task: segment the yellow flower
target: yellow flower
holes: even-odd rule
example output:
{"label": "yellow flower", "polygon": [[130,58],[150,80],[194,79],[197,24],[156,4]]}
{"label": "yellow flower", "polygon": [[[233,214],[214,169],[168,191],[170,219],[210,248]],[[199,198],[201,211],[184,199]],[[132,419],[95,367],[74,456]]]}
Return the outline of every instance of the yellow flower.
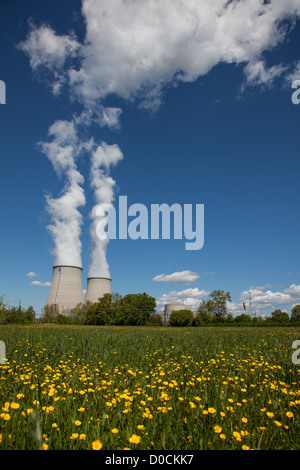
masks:
{"label": "yellow flower", "polygon": [[141,440],[140,436],[138,436],[135,434],[134,434],[129,438],[129,442],[135,444],[139,444]]}
{"label": "yellow flower", "polygon": [[250,450],[250,447],[246,446],[247,445],[243,445],[242,448],[242,450]]}
{"label": "yellow flower", "polygon": [[22,393],[19,393],[19,395],[18,393],[16,397],[18,398],[16,399],[20,399],[24,397],[24,394]]}
{"label": "yellow flower", "polygon": [[45,443],[42,444],[42,449],[45,450],[47,450],[48,449],[48,445]]}
{"label": "yellow flower", "polygon": [[278,421],[274,420],[274,424],[278,427],[283,426],[281,425],[283,424]]}
{"label": "yellow flower", "polygon": [[101,440],[96,440],[92,442],[92,449],[94,450],[98,450],[102,449],[103,446],[101,442],[99,441]]}
{"label": "yellow flower", "polygon": [[268,412],[266,413],[269,418],[273,418],[274,417],[274,413],[272,412]]}
{"label": "yellow flower", "polygon": [[110,431],[114,434],[117,434],[119,432],[118,429],[114,428]]}
{"label": "yellow flower", "polygon": [[71,440],[77,439],[78,437],[78,433],[72,433],[72,435],[70,437]]}
{"label": "yellow flower", "polygon": [[219,437],[223,440],[227,439],[226,438],[226,435],[222,433],[221,433]]}
{"label": "yellow flower", "polygon": [[86,437],[86,435],[84,434],[80,434],[79,437],[80,440],[84,440]]}
{"label": "yellow flower", "polygon": [[244,417],[243,416],[242,421],[243,423],[247,423],[248,421],[248,419]]}
{"label": "yellow flower", "polygon": [[12,409],[18,409],[20,406],[18,403],[12,402],[10,406]]}
{"label": "yellow flower", "polygon": [[2,418],[6,421],[10,420],[10,414],[8,413],[2,413],[1,415],[1,419]]}
{"label": "yellow flower", "polygon": [[287,412],[286,415],[288,418],[292,418],[294,416],[292,412]]}
{"label": "yellow flower", "polygon": [[241,436],[239,432],[235,431],[234,430],[233,435],[236,439],[237,441],[241,441]]}
{"label": "yellow flower", "polygon": [[145,430],[145,426],[143,425],[138,425],[137,428],[142,431]]}
{"label": "yellow flower", "polygon": [[212,407],[210,407],[209,409],[208,407],[208,412],[211,414],[213,414],[217,411]]}
{"label": "yellow flower", "polygon": [[81,421],[77,420],[73,423],[77,426],[80,426],[81,425]]}
{"label": "yellow flower", "polygon": [[215,426],[214,427],[214,432],[220,434],[222,431],[222,427],[218,425],[217,425]]}

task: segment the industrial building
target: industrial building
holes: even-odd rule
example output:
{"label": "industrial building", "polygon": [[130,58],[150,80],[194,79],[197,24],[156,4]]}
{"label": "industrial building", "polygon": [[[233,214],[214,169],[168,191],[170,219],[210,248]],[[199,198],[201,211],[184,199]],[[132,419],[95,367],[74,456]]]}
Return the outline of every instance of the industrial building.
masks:
{"label": "industrial building", "polygon": [[163,314],[164,320],[164,324],[166,325],[169,320],[171,312],[173,311],[184,310],[191,310],[194,314],[194,309],[182,303],[178,302],[172,302],[170,303],[165,305]]}
{"label": "industrial building", "polygon": [[110,278],[98,277],[90,277],[87,281],[87,288],[85,298],[86,303],[88,301],[93,303],[98,301],[99,297],[101,297],[106,293],[111,293],[111,280]]}
{"label": "industrial building", "polygon": [[107,278],[89,278],[87,281],[87,286],[85,298],[84,297],[82,283],[82,268],[77,266],[54,266],[52,280],[47,299],[45,305],[57,304],[60,314],[67,315],[71,313],[69,312],[80,303],[84,303],[86,301],[95,302],[106,293],[111,293],[111,279]]}

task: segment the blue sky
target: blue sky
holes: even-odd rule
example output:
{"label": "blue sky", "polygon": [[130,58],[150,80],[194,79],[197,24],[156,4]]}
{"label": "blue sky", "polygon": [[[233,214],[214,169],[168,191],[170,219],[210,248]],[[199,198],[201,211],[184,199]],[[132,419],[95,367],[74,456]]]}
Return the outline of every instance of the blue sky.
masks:
{"label": "blue sky", "polygon": [[[57,142],[62,133],[49,136],[49,130],[55,122],[76,123],[76,141],[67,136],[73,147],[94,138],[94,145],[117,146],[123,157],[102,176],[102,184],[110,177],[114,180],[114,199],[126,194],[129,204],[140,203],[150,209],[151,204],[205,204],[204,247],[197,251],[185,251],[185,240],[110,240],[106,254],[114,293],[146,292],[156,298],[159,310],[165,302],[179,300],[195,306],[214,289],[229,291],[232,297],[231,312],[242,313],[242,301],[249,302],[248,290],[252,289],[252,305],[258,314],[268,314],[277,307],[287,311],[300,301],[299,236],[299,139],[300,107],[291,102],[293,80],[300,79],[300,1],[242,2],[191,2],[184,8],[180,1],[151,2],[144,0],[135,8],[135,2],[111,1],[109,8],[103,0],[61,1],[44,2],[16,1],[2,2],[0,8],[0,79],[6,83],[6,104],[0,106],[1,168],[1,197],[0,293],[10,305],[33,306],[39,314],[47,297],[55,257],[52,252],[54,241],[47,228],[52,221],[46,206],[46,193],[53,202],[60,196],[66,182],[66,173],[57,174],[49,152],[42,152],[39,142]],[[90,261],[90,213],[95,203],[95,194],[91,184],[89,150],[72,156],[76,169],[84,179],[85,205],[77,208],[81,215],[80,234],[84,290]]]}

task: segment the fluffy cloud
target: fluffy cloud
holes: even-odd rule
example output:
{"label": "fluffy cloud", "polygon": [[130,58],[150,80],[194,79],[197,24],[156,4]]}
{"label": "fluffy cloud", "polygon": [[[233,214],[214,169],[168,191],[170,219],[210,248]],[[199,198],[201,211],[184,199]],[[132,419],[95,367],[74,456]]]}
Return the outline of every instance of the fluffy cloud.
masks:
{"label": "fluffy cloud", "polygon": [[251,85],[253,86],[260,85],[269,86],[273,83],[275,79],[283,74],[288,68],[279,64],[268,68],[262,59],[257,61],[248,63],[245,67],[244,71],[246,75],[246,81],[247,85]]}
{"label": "fluffy cloud", "polygon": [[[270,67],[264,62],[264,52],[271,50],[284,40],[292,22],[300,16],[299,0],[275,0],[268,2],[261,0],[231,0],[142,0],[138,2],[133,0],[82,0],[82,12],[86,27],[86,38],[80,45],[73,35],[56,35],[49,26],[33,27],[26,40],[19,46],[29,55],[32,68],[37,69],[44,66],[55,70],[53,92],[59,92],[62,77],[67,78],[70,88],[70,92],[85,104],[94,105],[110,94],[116,94],[125,99],[139,99],[143,106],[155,109],[160,105],[165,87],[175,85],[180,82],[191,82],[206,74],[220,62],[244,65],[246,83],[253,85],[269,85],[286,69],[280,64],[274,64]],[[66,58],[74,58],[73,63],[66,62]]]}
{"label": "fluffy cloud", "polygon": [[31,24],[31,30],[27,40],[20,43],[19,48],[28,54],[30,60],[30,64],[33,70],[35,70],[41,66],[45,66],[49,68],[56,67],[61,67],[64,63],[67,57],[71,56],[75,56],[80,45],[73,36],[67,35],[57,35],[48,25],[43,25],[38,28]]}
{"label": "fluffy cloud", "polygon": [[78,43],[73,35],[58,35],[47,25],[43,25],[38,28],[35,25],[31,24],[31,29],[27,39],[19,44],[18,48],[24,52],[29,56],[31,68],[35,71],[41,68],[46,68],[51,71],[50,85],[54,94],[58,94],[60,91],[62,86],[66,80],[66,73],[63,68],[65,63],[68,58],[74,58],[77,54],[80,44]]}
{"label": "fluffy cloud", "polygon": [[49,282],[44,282],[44,283],[40,281],[33,281],[32,280],[31,285],[38,286],[47,287],[51,285],[51,283]]}
{"label": "fluffy cloud", "polygon": [[33,278],[38,276],[39,275],[33,272],[29,272],[25,275],[29,278]]}
{"label": "fluffy cloud", "polygon": [[[270,311],[283,306],[291,306],[296,303],[300,303],[300,285],[292,284],[292,285],[280,291],[273,291],[269,289],[264,290],[261,286],[251,290],[251,307],[252,313],[256,312],[258,314],[266,310],[270,313]],[[249,313],[250,303],[249,291],[243,291],[240,296],[239,302],[228,302],[228,310],[234,314]],[[244,312],[243,305],[243,301],[246,306],[246,312]]]}
{"label": "fluffy cloud", "polygon": [[159,308],[164,306],[166,304],[173,302],[180,302],[184,303],[188,306],[194,307],[196,308],[202,298],[208,296],[210,293],[204,290],[200,290],[197,288],[190,288],[180,291],[172,291],[167,294],[164,294],[156,299],[156,302]]}
{"label": "fluffy cloud", "polygon": [[126,99],[141,97],[144,106],[156,107],[161,102],[163,86],[184,81],[193,81],[209,72],[219,62],[251,64],[244,70],[250,82],[269,83],[283,70],[280,65],[267,69],[261,58],[263,52],[273,48],[284,39],[286,32],[280,22],[288,17],[300,14],[299,1],[276,0],[271,3],[261,1],[191,0],[184,2],[180,0],[144,0],[139,2],[119,0],[83,0],[82,11],[86,21],[87,29],[86,40],[83,46],[83,59],[81,69],[71,71],[70,78],[79,95],[92,98],[104,97],[111,93],[116,93]]}
{"label": "fluffy cloud", "polygon": [[162,274],[158,275],[153,278],[153,281],[160,282],[182,283],[188,284],[193,283],[200,277],[198,274],[189,270],[184,270],[186,271],[176,272],[168,275]]}

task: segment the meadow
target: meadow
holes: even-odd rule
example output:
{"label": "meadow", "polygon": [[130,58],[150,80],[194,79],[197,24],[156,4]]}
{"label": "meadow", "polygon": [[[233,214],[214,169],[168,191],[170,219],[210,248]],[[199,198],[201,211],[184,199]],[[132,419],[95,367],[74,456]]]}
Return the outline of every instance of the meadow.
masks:
{"label": "meadow", "polygon": [[0,366],[0,449],[119,450],[127,449],[150,450],[205,450],[300,449],[300,366],[292,362],[292,342],[300,338],[300,328],[213,328],[108,327],[45,325],[15,326],[0,326],[0,340],[5,341],[7,363]]}

